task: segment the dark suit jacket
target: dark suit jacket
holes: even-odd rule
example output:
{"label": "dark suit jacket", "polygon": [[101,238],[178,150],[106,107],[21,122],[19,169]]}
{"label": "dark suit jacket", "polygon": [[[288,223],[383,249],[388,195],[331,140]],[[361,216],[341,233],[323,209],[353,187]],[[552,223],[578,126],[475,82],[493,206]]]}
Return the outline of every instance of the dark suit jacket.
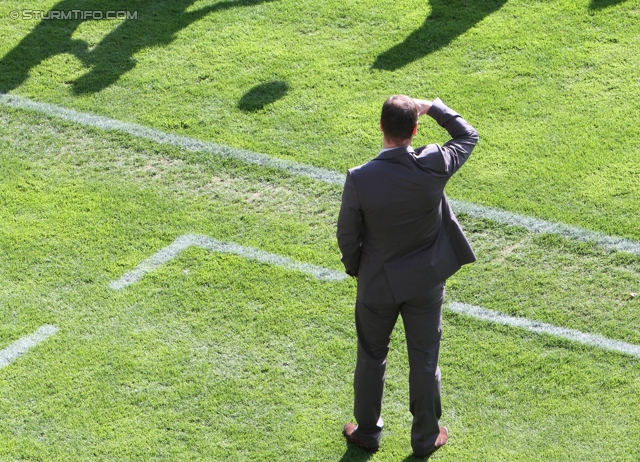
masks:
{"label": "dark suit jacket", "polygon": [[462,265],[475,261],[475,256],[446,199],[444,188],[449,179],[469,157],[479,138],[474,128],[437,98],[427,114],[448,131],[452,139],[443,145],[433,144],[414,150],[410,147],[400,147],[382,152],[372,161],[349,170],[346,178],[338,221],[337,238],[346,272],[350,275],[358,277],[358,300],[371,303],[399,303],[423,294],[455,273]]}

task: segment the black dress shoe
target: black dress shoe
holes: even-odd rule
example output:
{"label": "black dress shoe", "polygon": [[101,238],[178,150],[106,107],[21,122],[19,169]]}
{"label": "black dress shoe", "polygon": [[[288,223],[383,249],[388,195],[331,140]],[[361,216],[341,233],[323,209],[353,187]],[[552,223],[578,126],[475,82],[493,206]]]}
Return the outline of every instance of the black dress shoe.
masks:
{"label": "black dress shoe", "polygon": [[357,438],[353,433],[357,429],[357,425],[350,422],[347,422],[344,427],[343,433],[347,441],[365,450],[370,452],[374,452],[378,451],[379,447],[378,446],[372,447],[363,445]]}

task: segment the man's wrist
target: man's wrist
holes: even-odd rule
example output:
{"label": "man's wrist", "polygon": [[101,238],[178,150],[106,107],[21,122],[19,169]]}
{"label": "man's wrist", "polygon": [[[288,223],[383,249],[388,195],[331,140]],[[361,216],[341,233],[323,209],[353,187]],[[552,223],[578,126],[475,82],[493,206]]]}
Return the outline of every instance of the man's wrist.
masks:
{"label": "man's wrist", "polygon": [[418,115],[421,116],[427,113],[431,107],[432,105],[432,101],[418,99],[414,99],[414,101],[417,107],[418,111]]}

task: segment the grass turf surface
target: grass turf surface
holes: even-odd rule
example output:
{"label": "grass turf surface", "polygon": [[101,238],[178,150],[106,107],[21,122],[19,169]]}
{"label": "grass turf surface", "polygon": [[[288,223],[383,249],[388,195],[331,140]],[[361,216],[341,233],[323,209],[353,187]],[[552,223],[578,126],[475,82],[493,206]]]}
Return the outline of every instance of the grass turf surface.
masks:
{"label": "grass turf surface", "polygon": [[[351,410],[351,378],[355,349],[352,308],[355,287],[350,282],[322,283],[281,269],[194,249],[118,294],[106,286],[182,233],[200,233],[339,270],[334,232],[340,189],[266,170],[76,126],[22,111],[2,109],[0,119],[2,228],[0,277],[2,281],[0,349],[47,322],[61,326],[61,332],[0,373],[2,459],[16,460],[365,460],[364,453],[346,448],[339,433]],[[1,4],[0,83],[3,91],[341,171],[373,156],[379,143],[376,121],[381,101],[393,91],[422,96],[439,95],[477,126],[483,138],[477,152],[448,188],[451,196],[638,239],[637,61],[638,2],[487,2],[421,3],[323,2],[312,4],[257,2],[101,2],[99,9],[139,10],[139,22],[33,22],[4,20],[21,1]],[[640,375],[637,360],[447,313],[442,359],[445,417],[453,438],[436,460],[638,460]],[[480,260],[448,281],[450,299],[639,344],[638,302],[624,297],[639,287],[640,258],[461,216]],[[395,334],[384,411],[386,427],[382,451],[370,460],[400,460],[410,455],[404,346],[400,327]],[[33,2],[32,9],[95,9],[95,1]],[[430,43],[394,60],[388,52],[400,43]],[[441,130],[423,122],[420,140],[446,140]],[[50,50],[65,50],[36,64]]]}
{"label": "grass turf surface", "polygon": [[[10,10],[25,8],[21,2],[3,2],[0,12],[7,26],[1,31],[0,89],[40,100],[341,171],[371,158],[380,138],[376,123],[381,103],[389,94],[400,92],[427,97],[438,96],[469,119],[480,132],[483,139],[469,165],[450,185],[451,196],[640,240],[637,206],[640,154],[635,141],[639,136],[638,90],[640,7],[636,1],[603,2],[569,1],[530,2],[493,0],[480,1],[340,2],[248,1],[231,2],[177,1],[100,2],[99,9],[138,11],[138,21],[10,21]],[[33,2],[30,8],[46,10],[96,9],[92,1]],[[445,141],[440,130],[426,122],[417,142]],[[388,53],[404,43],[394,61]],[[274,94],[264,95],[265,84]]]}
{"label": "grass turf surface", "polygon": [[[282,174],[179,152],[125,136],[111,136],[14,109],[2,115],[2,223],[3,345],[49,322],[61,326],[61,332],[2,372],[3,458],[33,460],[364,460],[363,452],[345,447],[340,435],[341,424],[350,417],[354,343],[352,282],[325,283],[305,275],[194,248],[119,293],[106,286],[181,233],[198,232],[333,268],[339,267],[332,234],[341,189]],[[446,313],[443,352],[445,422],[455,434],[440,460],[600,460],[635,460],[639,370],[635,359]],[[521,230],[460,217],[482,259],[449,281],[449,298],[638,343],[637,301],[622,299],[624,280],[638,281],[640,258],[546,236],[533,238]],[[386,426],[383,449],[371,460],[399,460],[410,455],[407,371],[401,327],[395,331],[384,410]],[[581,278],[579,268],[591,268],[591,278]],[[592,281],[610,281],[602,287]]]}

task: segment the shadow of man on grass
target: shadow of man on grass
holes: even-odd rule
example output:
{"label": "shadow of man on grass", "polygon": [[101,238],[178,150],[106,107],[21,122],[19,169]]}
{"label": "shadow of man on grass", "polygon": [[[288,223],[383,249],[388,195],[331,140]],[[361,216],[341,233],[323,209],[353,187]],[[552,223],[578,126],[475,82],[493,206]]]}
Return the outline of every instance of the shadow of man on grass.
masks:
{"label": "shadow of man on grass", "polygon": [[220,1],[193,11],[185,11],[197,0],[140,0],[136,1],[112,0],[103,1],[87,0],[63,0],[52,7],[50,11],[115,11],[137,12],[134,18],[124,20],[91,50],[85,41],[71,38],[82,23],[92,18],[83,20],[81,15],[74,15],[69,19],[41,20],[26,37],[0,60],[0,93],[8,93],[26,81],[31,70],[45,60],[57,55],[67,53],[74,55],[90,70],[75,81],[68,81],[76,95],[97,92],[113,84],[124,74],[135,67],[136,62],[133,56],[142,49],[167,45],[174,41],[178,32],[207,15],[211,13],[237,7],[248,7],[272,0],[230,0]]}
{"label": "shadow of man on grass", "polygon": [[365,462],[372,457],[372,453],[366,451],[351,444],[347,444],[346,450],[339,462]]}
{"label": "shadow of man on grass", "polygon": [[372,67],[374,69],[394,71],[443,48],[489,15],[497,11],[505,4],[507,0],[430,0],[431,12],[422,26],[413,32],[401,43],[394,46],[378,56]]}

